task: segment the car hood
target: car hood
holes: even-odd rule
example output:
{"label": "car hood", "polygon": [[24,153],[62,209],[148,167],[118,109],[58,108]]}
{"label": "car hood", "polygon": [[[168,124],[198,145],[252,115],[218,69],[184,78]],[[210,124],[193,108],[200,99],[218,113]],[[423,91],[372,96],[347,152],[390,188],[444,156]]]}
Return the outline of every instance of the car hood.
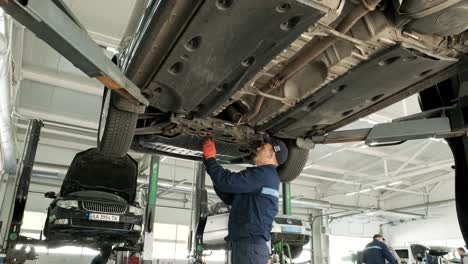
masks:
{"label": "car hood", "polygon": [[76,192],[68,193],[67,198],[72,197],[82,200],[103,200],[111,202],[128,203],[125,199],[118,195],[112,193],[100,191],[80,191]]}
{"label": "car hood", "polygon": [[72,193],[84,191],[99,191],[106,192],[120,196],[130,204],[135,200],[138,171],[138,166],[136,161],[128,155],[121,157],[109,157],[102,154],[94,148],[78,153],[75,157],[72,162],[66,175],[60,192],[60,196],[68,196]]}

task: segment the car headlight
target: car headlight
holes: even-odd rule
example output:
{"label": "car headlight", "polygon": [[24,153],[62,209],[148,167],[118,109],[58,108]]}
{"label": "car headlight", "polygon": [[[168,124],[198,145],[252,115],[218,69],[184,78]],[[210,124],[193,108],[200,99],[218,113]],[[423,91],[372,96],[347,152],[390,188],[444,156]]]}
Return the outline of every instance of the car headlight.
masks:
{"label": "car headlight", "polygon": [[143,215],[143,209],[139,207],[134,206],[130,206],[129,208],[129,212],[134,214],[135,215]]}
{"label": "car headlight", "polygon": [[74,208],[78,208],[78,201],[76,200],[60,200],[58,201],[57,201],[56,205],[61,208],[68,209]]}
{"label": "car headlight", "polygon": [[54,224],[59,225],[68,225],[69,222],[68,219],[56,219],[54,222]]}
{"label": "car headlight", "polygon": [[134,225],[133,228],[133,230],[137,231],[141,231],[142,230],[142,226],[140,225]]}

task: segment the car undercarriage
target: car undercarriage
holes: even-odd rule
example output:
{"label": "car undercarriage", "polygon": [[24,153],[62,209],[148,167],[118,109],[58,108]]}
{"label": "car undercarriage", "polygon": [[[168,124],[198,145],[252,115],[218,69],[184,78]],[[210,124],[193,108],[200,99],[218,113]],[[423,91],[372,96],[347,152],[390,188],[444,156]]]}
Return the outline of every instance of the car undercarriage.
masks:
{"label": "car undercarriage", "polygon": [[418,1],[315,1],[221,1],[173,1],[148,8],[136,36],[119,58],[118,63],[128,77],[136,83],[151,105],[144,114],[139,115],[132,148],[139,151],[178,155],[182,157],[200,157],[200,141],[207,136],[215,137],[220,145],[220,153],[230,162],[247,161],[263,133],[292,140],[326,134],[355,120],[429,87],[449,77],[468,51],[466,27],[466,3],[462,1],[429,3]]}

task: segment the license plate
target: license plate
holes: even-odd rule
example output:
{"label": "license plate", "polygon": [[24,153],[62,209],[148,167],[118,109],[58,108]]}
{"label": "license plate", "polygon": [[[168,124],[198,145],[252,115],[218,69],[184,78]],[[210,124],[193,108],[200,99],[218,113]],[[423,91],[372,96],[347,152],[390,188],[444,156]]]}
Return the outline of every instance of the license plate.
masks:
{"label": "license plate", "polygon": [[282,232],[287,233],[301,233],[302,231],[301,227],[294,227],[288,226],[284,226],[282,227],[281,228]]}
{"label": "license plate", "polygon": [[94,213],[90,213],[88,217],[89,220],[100,221],[117,222],[121,221],[120,220],[120,216],[116,215],[102,214]]}

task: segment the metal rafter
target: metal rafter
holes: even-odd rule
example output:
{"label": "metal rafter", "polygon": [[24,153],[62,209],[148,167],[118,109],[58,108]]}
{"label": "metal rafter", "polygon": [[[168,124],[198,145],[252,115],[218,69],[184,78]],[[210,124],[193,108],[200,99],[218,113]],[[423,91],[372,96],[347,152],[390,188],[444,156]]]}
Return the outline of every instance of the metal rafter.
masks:
{"label": "metal rafter", "polygon": [[[435,184],[438,185],[438,184],[448,180],[453,180],[454,178],[454,174],[453,172],[451,173],[447,173],[443,175],[438,175],[434,177],[424,179],[415,183],[411,184],[412,185],[403,189],[405,190],[417,190],[417,189],[425,187],[427,185]],[[381,200],[386,200],[390,199],[399,195],[399,193],[392,192],[383,193],[380,197]],[[431,193],[435,188],[431,190],[428,192]]]}

